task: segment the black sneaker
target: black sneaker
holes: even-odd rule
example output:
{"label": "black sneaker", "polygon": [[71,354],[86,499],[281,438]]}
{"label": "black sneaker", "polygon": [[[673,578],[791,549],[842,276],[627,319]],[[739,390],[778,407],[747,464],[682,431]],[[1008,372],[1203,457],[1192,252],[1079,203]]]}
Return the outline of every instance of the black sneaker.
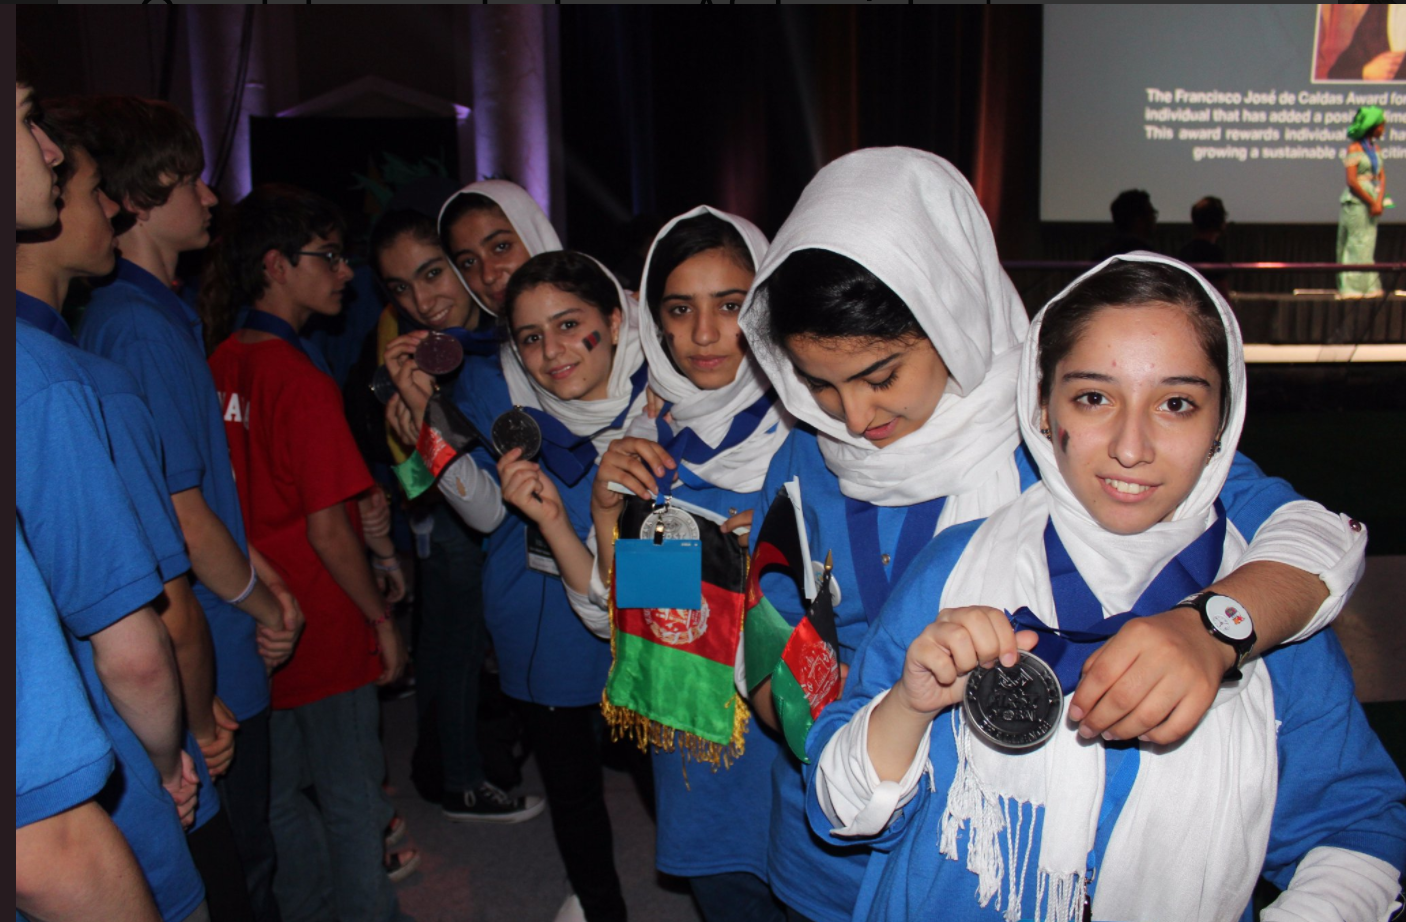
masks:
{"label": "black sneaker", "polygon": [[519,823],[536,817],[545,809],[545,803],[542,797],[533,795],[513,797],[491,783],[484,782],[473,792],[446,792],[442,804],[442,814],[454,822],[486,822],[506,824]]}

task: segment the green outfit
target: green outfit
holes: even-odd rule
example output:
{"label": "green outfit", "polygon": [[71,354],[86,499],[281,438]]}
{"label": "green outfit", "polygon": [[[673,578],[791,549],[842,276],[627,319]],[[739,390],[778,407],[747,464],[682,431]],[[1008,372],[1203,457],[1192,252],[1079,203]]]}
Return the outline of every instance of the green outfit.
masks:
{"label": "green outfit", "polygon": [[[1337,238],[1337,262],[1347,264],[1374,262],[1378,218],[1371,215],[1367,204],[1350,189],[1346,188],[1340,197],[1341,207]],[[1375,197],[1378,183],[1383,179],[1384,168],[1378,153],[1378,170],[1373,173],[1371,159],[1365,152],[1358,150],[1349,153],[1343,162],[1350,168],[1356,168],[1359,185],[1371,196]],[[1361,295],[1380,292],[1384,289],[1379,274],[1375,272],[1344,272],[1338,274],[1338,290],[1343,295]]]}

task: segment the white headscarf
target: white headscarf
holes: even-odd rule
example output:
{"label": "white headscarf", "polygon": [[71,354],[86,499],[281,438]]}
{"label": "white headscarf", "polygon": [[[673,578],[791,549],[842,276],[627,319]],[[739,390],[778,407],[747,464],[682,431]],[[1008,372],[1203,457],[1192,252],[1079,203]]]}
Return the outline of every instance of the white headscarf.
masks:
{"label": "white headscarf", "polygon": [[[645,362],[639,336],[639,307],[608,269],[592,257],[587,256],[614,287],[621,306],[621,321],[610,373],[607,397],[600,400],[561,399],[542,387],[525,368],[513,337],[509,335],[501,347],[500,358],[510,397],[515,405],[541,409],[556,418],[577,436],[590,436],[598,456],[608,448],[610,442],[620,437],[631,420],[642,410],[645,400],[644,388],[632,397],[632,378]],[[618,427],[611,424],[628,408],[624,419]]]}
{"label": "white headscarf", "polygon": [[[549,219],[528,192],[514,183],[503,180],[486,180],[467,185],[446,200],[440,210],[437,222],[438,230],[443,234],[443,217],[450,204],[461,195],[478,194],[493,201],[500,207],[530,255],[535,256],[545,252],[561,250],[562,244]],[[490,306],[482,302],[468,285],[451,258],[450,266],[478,305],[490,314],[497,316]]]}
{"label": "white headscarf", "polygon": [[[1136,780],[1115,826],[1094,890],[1094,918],[1214,920],[1235,917],[1247,902],[1267,846],[1278,775],[1272,688],[1266,671],[1251,660],[1239,682],[1225,686],[1195,732],[1173,748],[1142,744]],[[982,524],[963,553],[934,609],[976,604],[1014,608],[1024,605],[1049,625],[1058,626],[1043,540],[1046,522],[1052,518],[1061,539],[1108,617],[1127,611],[1169,560],[1200,536],[1213,520],[1215,501],[1227,477],[1243,423],[1245,408],[1245,365],[1238,323],[1219,293],[1195,272],[1175,259],[1134,252],[1107,260],[1062,291],[1055,302],[1090,275],[1117,261],[1163,263],[1192,275],[1218,309],[1229,345],[1229,407],[1221,445],[1171,519],[1135,536],[1116,535],[1101,528],[1074,496],[1059,471],[1051,443],[1040,431],[1038,340],[1048,305],[1035,319],[1024,349],[1018,387],[1019,425],[1044,479]],[[1039,750],[1014,757],[976,740],[955,709],[950,719],[957,736],[959,767],[947,796],[940,849],[957,859],[957,831],[968,825],[967,867],[978,874],[978,892],[984,900],[1004,891],[1007,919],[1030,918],[1033,904],[1045,899],[1044,920],[1077,919],[1088,855],[1094,843],[1104,791],[1104,749],[1100,740],[1084,741],[1066,719],[1060,720],[1053,738]],[[1046,809],[1038,859],[1040,896],[1021,893],[1017,882],[1030,843],[1005,820],[1030,803]],[[1246,544],[1232,527],[1227,530],[1219,576],[1233,569]]]}
{"label": "white headscarf", "polygon": [[[758,401],[771,387],[750,351],[745,354],[732,383],[714,390],[700,389],[673,365],[647,300],[642,282],[638,310],[644,354],[649,365],[650,386],[656,394],[673,404],[671,411],[675,432],[690,427],[707,445],[715,447],[724,439],[735,417]],[[778,400],[774,401],[752,434],[741,443],[700,464],[683,463],[703,480],[724,489],[748,493],[761,489],[772,456],[788,436],[795,421]],[[737,230],[748,249],[753,266],[760,266],[768,244],[762,232],[747,219],[706,206],[699,206],[669,221],[655,238],[645,262],[643,278],[647,280],[657,245],[682,221],[707,214],[727,222]],[[658,433],[654,421],[642,416],[631,434],[654,440]]]}
{"label": "white headscarf", "polygon": [[[823,168],[808,185],[768,251],[740,320],[756,357],[790,411],[819,430],[821,450],[844,495],[883,506],[904,506],[951,496],[939,525],[985,516],[1018,493],[1012,454],[1020,439],[1013,415],[1020,344],[1029,325],[1022,302],[1000,265],[988,221],[968,182],[949,163],[930,153],[907,148],[865,149],[840,158]],[[930,418],[916,432],[880,449],[823,412],[794,371],[788,356],[766,335],[768,307],[761,284],[796,250],[829,250],[856,261],[890,287],[910,309],[951,373],[948,387]],[[972,508],[959,512],[962,493]]]}

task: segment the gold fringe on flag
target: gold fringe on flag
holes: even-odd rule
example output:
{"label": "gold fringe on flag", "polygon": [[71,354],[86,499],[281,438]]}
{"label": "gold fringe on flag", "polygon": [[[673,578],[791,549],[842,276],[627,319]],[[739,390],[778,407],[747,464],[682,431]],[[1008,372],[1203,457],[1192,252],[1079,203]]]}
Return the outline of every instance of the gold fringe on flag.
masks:
{"label": "gold fringe on flag", "polygon": [[[744,699],[734,691],[726,707],[733,707],[733,726],[730,742],[723,744],[703,739],[692,733],[668,726],[630,709],[614,705],[608,698],[608,687],[602,691],[601,710],[610,729],[612,742],[631,737],[643,753],[653,746],[665,752],[681,751],[683,759],[709,764],[716,770],[720,766],[727,768],[745,753],[745,738],[750,718],[750,710]],[[613,671],[616,654],[616,610],[614,592],[609,591],[610,640]],[[613,586],[613,563],[607,584]],[[612,541],[619,538],[618,519]]]}

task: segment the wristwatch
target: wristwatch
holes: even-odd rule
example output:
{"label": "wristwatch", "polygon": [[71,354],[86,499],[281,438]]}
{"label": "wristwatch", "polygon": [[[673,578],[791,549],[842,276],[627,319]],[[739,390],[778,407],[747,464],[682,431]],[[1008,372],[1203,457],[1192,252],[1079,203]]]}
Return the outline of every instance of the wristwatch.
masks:
{"label": "wristwatch", "polygon": [[1199,612],[1203,624],[1212,637],[1232,647],[1236,655],[1235,661],[1223,676],[1222,682],[1238,681],[1242,676],[1241,667],[1253,648],[1256,638],[1252,617],[1246,607],[1233,598],[1207,590],[1191,595],[1176,606],[1192,608]]}

